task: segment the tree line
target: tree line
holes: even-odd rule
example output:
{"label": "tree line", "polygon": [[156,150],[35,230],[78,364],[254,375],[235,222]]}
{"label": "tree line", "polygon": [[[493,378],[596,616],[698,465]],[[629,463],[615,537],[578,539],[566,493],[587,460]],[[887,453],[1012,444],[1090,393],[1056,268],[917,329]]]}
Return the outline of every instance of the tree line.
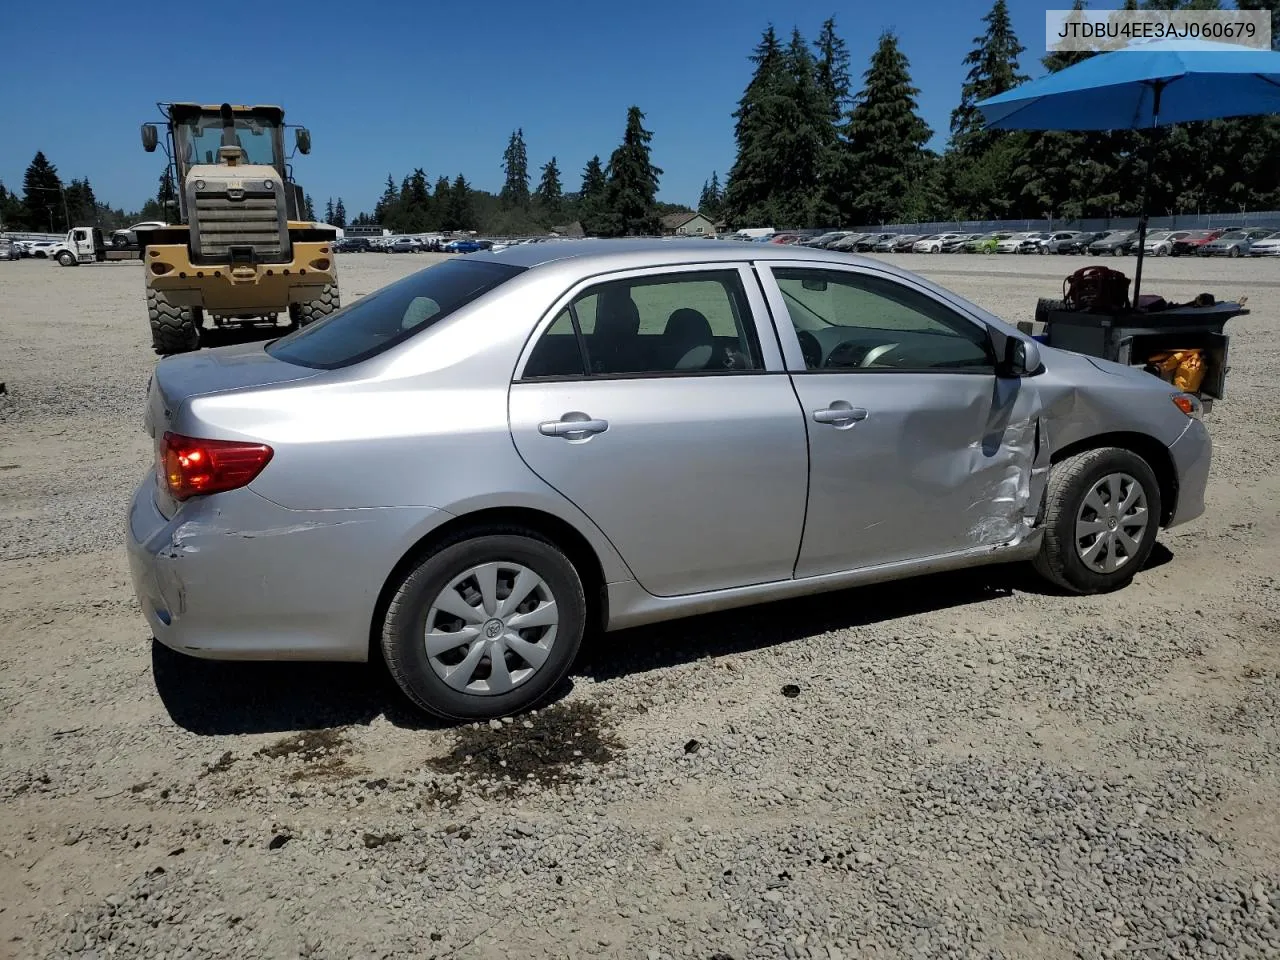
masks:
{"label": "tree line", "polygon": [[[950,122],[948,147],[940,154],[925,147],[933,133],[918,112],[909,62],[892,31],[881,34],[857,93],[853,92],[848,49],[829,18],[811,45],[795,29],[785,44],[769,25],[750,57],[754,71],[734,114],[737,155],[722,192],[715,176],[704,188],[700,208],[737,226],[811,227],[902,222],[1130,216],[1137,213],[1144,158],[1151,161],[1149,210],[1154,214],[1280,209],[1280,117],[1250,117],[1179,125],[1154,131],[1036,132],[984,130],[977,103],[1026,81],[1019,59],[1025,50],[1013,31],[1006,0],[995,0],[964,63],[969,69]],[[1148,0],[1143,7],[1166,9],[1218,9],[1218,0]],[[1094,54],[1053,52],[1041,61],[1053,73]],[[1241,9],[1270,9],[1279,21],[1280,0],[1237,0]],[[1124,9],[1139,9],[1136,0],[1128,0]]]}
{"label": "tree line", "polygon": [[662,213],[688,208],[655,200],[662,171],[651,163],[651,132],[644,127],[644,115],[638,106],[629,107],[621,142],[604,163],[597,154],[585,164],[577,190],[567,189],[557,157],[553,155],[538,167],[537,184],[533,184],[523,127],[512,132],[502,155],[503,185],[497,195],[472,188],[460,173],[452,182],[442,175],[429,190],[426,173],[419,167],[403,178],[398,186],[389,174],[382,195],[367,222],[379,224],[398,234],[473,229],[496,235],[522,235],[578,225],[587,233],[599,236],[656,234]]}
{"label": "tree line", "polygon": [[[785,42],[769,24],[750,56],[753,73],[733,113],[736,157],[723,183],[717,170],[704,183],[696,209],[731,226],[813,227],[901,222],[1134,216],[1144,158],[1150,160],[1149,210],[1154,214],[1280,209],[1280,116],[1252,117],[1184,124],[1153,131],[985,131],[977,103],[1026,81],[1020,63],[1025,50],[1013,31],[1006,0],[995,0],[963,62],[968,68],[942,153],[927,149],[934,133],[919,114],[909,61],[892,30],[882,33],[856,91],[847,46],[829,17],[811,44],[795,28]],[[652,132],[645,128],[643,111],[629,107],[621,141],[604,162],[597,153],[584,166],[577,189],[569,189],[556,155],[539,164],[534,186],[522,127],[512,132],[501,157],[504,184],[497,194],[474,188],[462,173],[430,179],[420,166],[397,181],[390,173],[374,209],[349,218],[341,196],[318,211],[307,195],[305,216],[340,226],[377,224],[399,233],[471,229],[496,235],[525,235],[576,224],[593,236],[657,234],[662,214],[690,209],[655,199],[663,171],[651,163]],[[177,197],[168,167],[162,174],[156,196],[131,215],[98,201],[87,178],[63,183],[52,163],[39,151],[25,173],[21,195],[0,186],[0,225],[60,233],[77,223],[113,228],[141,219],[170,219]],[[1223,0],[1143,0],[1143,9],[1219,9]],[[1280,44],[1280,0],[1234,0],[1240,9],[1272,10],[1275,43]],[[1041,59],[1046,71],[1057,72],[1093,54],[1053,52]],[[1139,9],[1138,0],[1126,0],[1125,10]]]}

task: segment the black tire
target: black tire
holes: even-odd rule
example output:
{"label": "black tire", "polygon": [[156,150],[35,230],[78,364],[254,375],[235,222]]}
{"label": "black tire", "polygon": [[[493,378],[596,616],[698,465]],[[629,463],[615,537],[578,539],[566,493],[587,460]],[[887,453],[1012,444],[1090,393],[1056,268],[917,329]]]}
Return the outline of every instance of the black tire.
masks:
{"label": "black tire", "polygon": [[[1043,541],[1033,564],[1038,573],[1061,588],[1077,594],[1094,594],[1112,591],[1126,586],[1147,562],[1158,533],[1162,507],[1159,484],[1150,466],[1138,455],[1122,448],[1108,447],[1082,452],[1053,466],[1049,479]],[[1146,527],[1136,553],[1115,570],[1105,573],[1090,569],[1079,556],[1076,547],[1075,524],[1085,499],[1096,483],[1112,473],[1126,473],[1140,484],[1146,497],[1148,515]]]}
{"label": "black tire", "polygon": [[[381,648],[389,672],[405,695],[423,711],[450,720],[482,720],[513,714],[533,707],[561,683],[578,653],[586,620],[586,603],[581,578],[572,563],[557,546],[532,531],[520,529],[496,529],[471,532],[435,550],[405,576],[389,605],[382,625]],[[504,695],[469,694],[450,687],[434,672],[423,641],[429,607],[451,580],[475,565],[498,561],[513,562],[525,566],[542,578],[552,594],[559,616],[555,639],[545,662],[534,674]]]}
{"label": "black tire", "polygon": [[67,251],[64,251],[58,254],[57,259],[58,262],[61,266],[66,267],[74,266],[78,264],[77,258],[71,253]]}
{"label": "black tire", "polygon": [[324,287],[319,297],[308,302],[291,305],[291,315],[299,327],[305,327],[337,311],[340,305],[340,295],[337,281]]}
{"label": "black tire", "polygon": [[1115,247],[1112,251],[1113,257],[1118,257],[1123,255],[1123,250],[1119,247]]}
{"label": "black tire", "polygon": [[159,290],[147,289],[147,305],[154,349],[157,354],[164,356],[193,351],[199,348],[203,316],[201,309],[172,304]]}
{"label": "black tire", "polygon": [[1229,251],[1229,256],[1232,258],[1238,258],[1240,255],[1240,247],[1232,246]]}
{"label": "black tire", "polygon": [[113,235],[112,240],[112,246],[117,249],[123,249],[129,247],[129,240],[127,235]]}

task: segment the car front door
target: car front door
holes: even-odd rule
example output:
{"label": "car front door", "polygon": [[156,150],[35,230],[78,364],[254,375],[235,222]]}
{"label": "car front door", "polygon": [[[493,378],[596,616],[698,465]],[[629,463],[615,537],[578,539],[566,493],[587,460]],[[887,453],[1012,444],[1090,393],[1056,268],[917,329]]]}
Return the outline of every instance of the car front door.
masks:
{"label": "car front door", "polygon": [[761,266],[762,278],[809,434],[810,486],[805,526],[795,577],[805,577],[899,561],[911,561],[1008,544],[1022,538],[1037,513],[1047,475],[1048,443],[1042,432],[1038,392],[1031,381],[999,376],[987,326],[926,288],[898,276],[866,268],[798,263]]}
{"label": "car front door", "polygon": [[586,280],[565,293],[542,320],[516,370],[509,398],[510,428],[519,453],[532,470],[585,513],[614,544],[642,587],[656,595],[669,596],[790,579],[803,528],[807,479],[806,429],[756,282],[745,265],[718,265],[624,272]]}

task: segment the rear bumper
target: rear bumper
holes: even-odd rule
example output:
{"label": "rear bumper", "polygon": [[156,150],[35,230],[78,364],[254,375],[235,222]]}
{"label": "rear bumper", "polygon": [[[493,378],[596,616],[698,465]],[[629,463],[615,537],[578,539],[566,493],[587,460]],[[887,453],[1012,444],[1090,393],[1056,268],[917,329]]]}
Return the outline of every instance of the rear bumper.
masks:
{"label": "rear bumper", "polygon": [[135,491],[129,510],[125,537],[132,580],[143,613],[157,640],[178,652],[209,659],[318,660],[367,660],[371,621],[381,588],[395,565],[425,532],[449,515],[428,507],[322,511],[287,510],[245,489],[187,501],[170,520],[161,515],[154,498],[154,476],[149,472]]}
{"label": "rear bumper", "polygon": [[1212,444],[1209,433],[1201,421],[1192,420],[1182,435],[1169,449],[1178,478],[1178,496],[1173,515],[1167,527],[1173,527],[1199,517],[1205,510],[1205,495],[1211,464]]}

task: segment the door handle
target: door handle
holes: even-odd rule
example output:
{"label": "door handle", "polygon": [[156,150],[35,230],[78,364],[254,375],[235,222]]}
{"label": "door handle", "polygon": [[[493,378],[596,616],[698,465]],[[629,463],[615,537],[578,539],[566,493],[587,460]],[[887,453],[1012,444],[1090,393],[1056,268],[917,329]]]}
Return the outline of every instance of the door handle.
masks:
{"label": "door handle", "polygon": [[608,421],[601,419],[593,419],[581,414],[566,414],[561,420],[544,422],[539,424],[539,431],[542,435],[550,437],[561,437],[571,440],[585,439],[593,435],[602,433],[608,429]]}
{"label": "door handle", "polygon": [[826,408],[813,411],[813,418],[815,422],[832,425],[838,428],[845,428],[850,427],[867,418],[868,412],[862,408],[855,408],[845,401],[834,401]]}

